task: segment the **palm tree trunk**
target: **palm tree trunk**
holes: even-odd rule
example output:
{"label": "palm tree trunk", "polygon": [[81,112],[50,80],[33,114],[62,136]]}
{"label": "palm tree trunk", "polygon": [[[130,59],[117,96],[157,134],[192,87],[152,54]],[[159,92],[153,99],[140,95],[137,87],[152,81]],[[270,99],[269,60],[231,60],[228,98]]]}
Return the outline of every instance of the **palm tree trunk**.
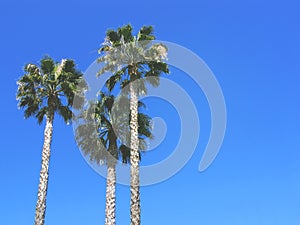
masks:
{"label": "palm tree trunk", "polygon": [[130,105],[131,117],[130,124],[131,138],[130,145],[131,149],[130,156],[130,176],[131,174],[130,184],[131,200],[130,205],[131,225],[140,225],[140,197],[139,174],[139,152],[138,145],[139,147],[138,132],[138,99],[137,92],[134,87],[132,83],[130,83]]}
{"label": "palm tree trunk", "polygon": [[105,225],[115,225],[116,223],[116,218],[115,214],[116,208],[116,174],[115,165],[111,165],[113,166],[108,166],[107,173],[106,193],[106,205],[105,214],[106,216],[105,221]]}
{"label": "palm tree trunk", "polygon": [[46,199],[48,183],[48,172],[49,168],[50,152],[50,148],[52,139],[53,125],[53,116],[49,116],[51,117],[47,117],[45,130],[44,131],[44,141],[42,153],[42,159],[41,166],[39,183],[38,190],[38,197],[36,206],[35,219],[35,225],[44,225],[44,221],[46,208]]}

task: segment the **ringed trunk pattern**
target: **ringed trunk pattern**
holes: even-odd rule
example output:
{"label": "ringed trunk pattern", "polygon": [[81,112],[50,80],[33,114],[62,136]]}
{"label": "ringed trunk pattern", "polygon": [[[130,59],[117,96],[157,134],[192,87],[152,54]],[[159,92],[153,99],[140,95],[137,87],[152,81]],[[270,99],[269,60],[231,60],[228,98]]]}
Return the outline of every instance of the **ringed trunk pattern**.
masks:
{"label": "ringed trunk pattern", "polygon": [[46,199],[48,184],[49,168],[50,154],[50,150],[52,138],[53,128],[53,116],[51,116],[46,118],[46,126],[44,132],[44,142],[42,152],[42,158],[40,174],[38,190],[38,197],[36,205],[35,220],[35,225],[44,225],[44,221],[46,208]]}
{"label": "ringed trunk pattern", "polygon": [[131,135],[130,146],[131,147],[130,154],[130,176],[131,174],[130,185],[131,198],[130,205],[131,225],[140,225],[140,189],[139,182],[140,184],[139,177],[139,152],[138,145],[139,147],[138,132],[138,99],[137,92],[134,87],[132,83],[130,83],[130,109],[131,113],[130,126]]}
{"label": "ringed trunk pattern", "polygon": [[115,195],[116,189],[116,174],[115,165],[111,165],[113,166],[108,166],[107,173],[106,193],[106,205],[105,214],[106,216],[105,221],[105,225],[115,225],[116,223],[116,218],[115,214],[116,208],[116,193]]}

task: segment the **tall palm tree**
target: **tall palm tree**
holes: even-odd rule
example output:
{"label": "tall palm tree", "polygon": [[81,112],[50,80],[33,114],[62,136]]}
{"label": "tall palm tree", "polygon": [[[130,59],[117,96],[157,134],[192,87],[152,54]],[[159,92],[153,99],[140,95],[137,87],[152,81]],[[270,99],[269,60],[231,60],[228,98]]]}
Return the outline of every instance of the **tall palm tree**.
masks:
{"label": "tall palm tree", "polygon": [[[118,138],[118,134],[126,134],[129,127],[128,114],[123,110],[129,102],[125,97],[116,100],[114,96],[100,92],[99,95],[99,99],[95,102],[90,102],[86,109],[78,116],[77,121],[79,121],[76,131],[76,140],[85,155],[89,155],[90,161],[95,162],[98,164],[106,164],[107,168],[106,195],[105,218],[105,225],[116,225],[116,166],[117,160],[121,154],[122,156],[122,163],[129,163],[130,153],[130,148]],[[145,114],[139,112],[138,116],[139,128],[140,149],[145,149],[145,137],[151,138],[151,118]],[[140,101],[139,105],[140,107],[145,106]]]}
{"label": "tall palm tree", "polygon": [[[43,225],[45,216],[46,204],[46,199],[48,184],[50,149],[52,139],[53,125],[55,114],[59,114],[63,118],[66,123],[70,122],[73,114],[71,110],[72,105],[75,95],[81,96],[85,88],[85,83],[83,80],[82,73],[76,69],[76,66],[73,60],[63,59],[60,63],[56,63],[49,57],[45,57],[40,61],[40,65],[30,64],[26,65],[24,69],[25,73],[17,82],[18,86],[17,95],[18,104],[20,108],[24,108],[24,114],[26,119],[34,115],[40,125],[45,117],[46,123],[44,134],[44,142],[42,150],[42,158],[38,190],[38,197],[36,205],[35,218],[35,225]],[[80,100],[76,102],[80,104]]]}
{"label": "tall palm tree", "polygon": [[93,102],[89,102],[87,109],[81,112],[77,119],[78,123],[79,123],[76,129],[76,139],[78,144],[85,155],[89,155],[90,161],[95,162],[98,164],[107,164],[106,196],[105,219],[105,225],[115,225],[116,221],[115,210],[116,212],[116,194],[115,196],[116,188],[116,160],[120,154],[117,145],[117,137],[114,132],[111,122],[110,117],[111,110],[114,99],[113,96],[106,96],[101,92],[99,101]]}
{"label": "tall palm tree", "polygon": [[[131,175],[130,184],[131,197],[130,204],[130,209],[131,225],[140,225],[140,192],[139,169],[139,150],[138,127],[138,95],[146,93],[146,86],[144,80],[154,86],[159,86],[159,76],[163,73],[169,73],[168,65],[163,61],[166,59],[167,49],[163,44],[153,44],[151,41],[155,39],[152,26],[145,26],[141,28],[136,36],[133,36],[132,31],[133,30],[131,25],[127,25],[114,30],[108,30],[106,33],[105,41],[99,51],[101,55],[97,62],[104,63],[103,68],[97,73],[100,75],[106,72],[111,72],[113,75],[105,82],[110,91],[119,83],[123,89],[126,85],[129,85],[131,118],[130,121],[130,150],[131,148],[130,157],[130,177]],[[146,78],[142,80],[139,78]]]}

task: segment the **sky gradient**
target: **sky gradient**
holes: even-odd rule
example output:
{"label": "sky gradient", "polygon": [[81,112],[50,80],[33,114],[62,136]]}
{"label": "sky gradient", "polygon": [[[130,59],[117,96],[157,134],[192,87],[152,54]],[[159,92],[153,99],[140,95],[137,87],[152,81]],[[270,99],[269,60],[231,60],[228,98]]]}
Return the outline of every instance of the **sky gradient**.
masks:
{"label": "sky gradient", "polygon": [[[157,39],[176,43],[190,49],[204,60],[216,76],[223,91],[226,103],[228,120],[226,134],[220,153],[212,165],[201,174],[197,169],[209,137],[210,127],[210,113],[205,96],[188,76],[176,68],[171,68],[171,74],[167,77],[176,82],[188,92],[196,105],[201,125],[201,131],[197,148],[188,164],[173,177],[161,183],[141,188],[142,225],[174,224],[205,225],[300,225],[300,140],[300,106],[299,77],[300,25],[299,4],[296,0],[278,1],[222,1],[161,1],[155,0],[150,2],[130,1],[99,2],[95,0],[74,2],[70,1],[4,0],[0,2],[1,52],[1,97],[0,188],[0,224],[7,225],[33,224],[43,139],[43,123],[40,127],[34,118],[24,120],[22,111],[18,110],[15,95],[17,88],[16,82],[23,73],[22,68],[27,63],[37,63],[46,53],[58,61],[62,58],[72,58],[83,72],[98,57],[97,51],[104,38],[106,29],[115,28],[131,22],[136,32],[142,25],[153,25]],[[105,179],[92,170],[82,156],[75,142],[72,127],[64,125],[61,118],[55,117],[45,225],[91,225],[104,224],[105,188]],[[142,164],[150,164],[166,158],[174,149],[180,133],[179,116],[171,105],[159,99],[147,99],[149,115],[163,117],[168,127],[165,140],[154,150],[144,155]],[[129,224],[129,187],[117,185],[117,225]]]}

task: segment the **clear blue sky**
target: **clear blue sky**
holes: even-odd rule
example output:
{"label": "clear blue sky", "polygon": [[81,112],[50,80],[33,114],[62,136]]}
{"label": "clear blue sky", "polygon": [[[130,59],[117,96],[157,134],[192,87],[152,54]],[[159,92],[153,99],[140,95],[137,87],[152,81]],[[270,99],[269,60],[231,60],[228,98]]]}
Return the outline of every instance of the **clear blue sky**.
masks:
{"label": "clear blue sky", "polygon": [[[208,139],[210,127],[209,109],[201,90],[195,90],[192,82],[182,73],[174,69],[169,78],[183,85],[195,100],[201,123],[201,133],[197,149],[189,163],[172,178],[162,183],[141,188],[142,225],[174,224],[205,225],[300,225],[300,93],[299,89],[300,79],[300,26],[299,4],[297,0],[277,1],[236,1],[204,1],[200,0],[172,1],[75,1],[2,0],[0,4],[1,50],[1,112],[0,171],[0,225],[33,225],[44,126],[38,126],[34,119],[24,120],[22,111],[18,111],[15,96],[17,79],[22,75],[22,67],[29,62],[36,62],[46,53],[58,60],[66,57],[75,59],[80,69],[84,71],[97,56],[97,50],[104,37],[107,28],[115,28],[129,22],[137,29],[144,25],[154,25],[157,38],[177,43],[190,49],[200,56],[214,72],[222,88],[226,101],[228,116],[228,125],[225,139],[220,153],[209,169],[202,173],[198,173],[198,164]],[[75,143],[71,126],[65,126],[60,119],[55,119],[46,218],[46,225],[91,225],[104,224],[105,180],[90,168],[81,155]],[[144,157],[143,163],[150,162],[155,155],[166,157],[173,147],[178,138],[176,115],[171,107],[159,107],[149,100],[149,111],[154,115],[166,116],[171,130],[162,145]],[[125,186],[117,185],[117,220],[119,225],[129,224],[129,189]]]}

